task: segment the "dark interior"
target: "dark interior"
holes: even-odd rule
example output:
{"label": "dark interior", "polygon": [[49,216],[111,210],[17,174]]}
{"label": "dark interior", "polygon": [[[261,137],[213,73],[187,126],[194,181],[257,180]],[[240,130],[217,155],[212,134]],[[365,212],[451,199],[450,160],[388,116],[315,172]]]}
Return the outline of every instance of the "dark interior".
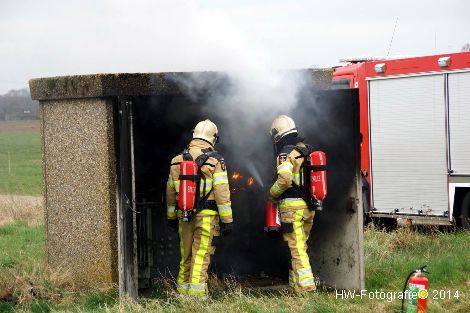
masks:
{"label": "dark interior", "polygon": [[[263,230],[266,196],[273,177],[273,149],[268,133],[272,118],[268,115],[253,126],[253,135],[256,139],[256,146],[247,145],[245,149],[233,149],[231,143],[234,138],[224,126],[234,120],[210,114],[204,108],[208,105],[203,98],[196,99],[178,95],[133,97],[133,128],[135,191],[137,206],[137,224],[139,288],[148,288],[152,280],[164,277],[176,277],[179,264],[179,245],[177,235],[166,226],[165,190],[171,158],[182,151],[189,142],[193,128],[198,121],[209,118],[219,125],[220,144],[215,148],[225,157],[230,179],[235,228],[230,237],[224,238],[218,242],[210,270],[220,276],[232,275],[241,279],[261,279],[271,281],[287,281],[287,271],[289,259],[288,249],[281,239],[274,240],[266,237]],[[315,221],[312,236],[318,223],[334,223],[332,213],[335,209],[342,210],[351,205],[350,197],[355,181],[357,158],[358,129],[357,120],[357,93],[353,90],[318,91],[306,88],[301,94],[296,108],[290,112],[297,123],[300,131],[308,143],[327,153],[329,194],[324,204],[324,210]],[[309,242],[310,253],[315,254],[315,242]],[[234,172],[239,172],[239,178],[234,180]]]}

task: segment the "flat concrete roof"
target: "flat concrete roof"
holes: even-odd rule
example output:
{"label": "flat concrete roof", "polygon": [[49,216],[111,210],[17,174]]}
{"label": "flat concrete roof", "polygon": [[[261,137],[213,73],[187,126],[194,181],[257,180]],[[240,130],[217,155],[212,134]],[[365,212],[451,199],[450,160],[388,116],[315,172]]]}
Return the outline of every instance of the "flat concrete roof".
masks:
{"label": "flat concrete roof", "polygon": [[[191,73],[174,73],[135,73],[101,74],[65,76],[33,79],[29,81],[31,96],[33,100],[47,100],[68,99],[119,96],[161,95],[172,94],[182,94],[177,82]],[[214,75],[215,73],[208,72],[200,75]]]}
{"label": "flat concrete roof", "polygon": [[[196,81],[202,81],[212,88],[220,86],[220,88],[226,88],[229,76],[224,72],[204,71],[206,72],[176,72],[154,73],[133,73],[99,74],[64,76],[31,79],[29,82],[31,97],[35,100],[52,100],[105,97],[120,96],[140,96],[163,95],[173,95],[184,94],[184,86]],[[306,69],[298,71],[308,71],[314,81],[323,85],[331,80],[331,69]],[[204,89],[204,83],[199,86],[195,86]]]}

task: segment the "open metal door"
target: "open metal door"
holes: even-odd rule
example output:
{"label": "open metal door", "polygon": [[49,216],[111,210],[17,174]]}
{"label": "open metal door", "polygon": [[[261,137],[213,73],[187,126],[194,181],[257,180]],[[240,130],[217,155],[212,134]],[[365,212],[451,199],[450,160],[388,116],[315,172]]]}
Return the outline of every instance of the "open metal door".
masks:
{"label": "open metal door", "polygon": [[117,150],[119,179],[117,196],[118,234],[119,292],[121,297],[126,296],[136,300],[138,294],[137,276],[138,271],[137,260],[137,220],[135,207],[135,183],[133,165],[133,144],[132,121],[132,102],[126,98],[118,98],[117,109],[117,119],[118,123],[117,128]]}

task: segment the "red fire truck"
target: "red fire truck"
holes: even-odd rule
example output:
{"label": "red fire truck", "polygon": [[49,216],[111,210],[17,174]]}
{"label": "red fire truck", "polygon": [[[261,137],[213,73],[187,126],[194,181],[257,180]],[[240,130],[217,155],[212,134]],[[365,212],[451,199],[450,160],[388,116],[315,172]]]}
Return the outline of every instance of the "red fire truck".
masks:
{"label": "red fire truck", "polygon": [[362,136],[361,153],[361,165],[363,176],[363,189],[366,193],[364,211],[369,217],[390,218],[410,223],[444,225],[458,224],[470,229],[470,52],[407,58],[377,59],[349,59],[346,65],[335,69],[333,75],[333,88],[355,88],[359,89],[360,115],[360,127]]}

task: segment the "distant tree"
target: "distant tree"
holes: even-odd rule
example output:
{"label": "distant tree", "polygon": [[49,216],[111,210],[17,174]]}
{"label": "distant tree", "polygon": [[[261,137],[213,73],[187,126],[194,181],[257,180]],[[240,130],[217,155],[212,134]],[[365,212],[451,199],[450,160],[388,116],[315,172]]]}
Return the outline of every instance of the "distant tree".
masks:
{"label": "distant tree", "polygon": [[28,90],[26,89],[21,89],[19,90],[12,90],[5,94],[0,96],[0,120],[25,120],[38,119],[39,111],[39,106],[37,101],[32,100]]}
{"label": "distant tree", "polygon": [[470,52],[470,43],[468,43],[466,44],[462,47],[462,52]]}

